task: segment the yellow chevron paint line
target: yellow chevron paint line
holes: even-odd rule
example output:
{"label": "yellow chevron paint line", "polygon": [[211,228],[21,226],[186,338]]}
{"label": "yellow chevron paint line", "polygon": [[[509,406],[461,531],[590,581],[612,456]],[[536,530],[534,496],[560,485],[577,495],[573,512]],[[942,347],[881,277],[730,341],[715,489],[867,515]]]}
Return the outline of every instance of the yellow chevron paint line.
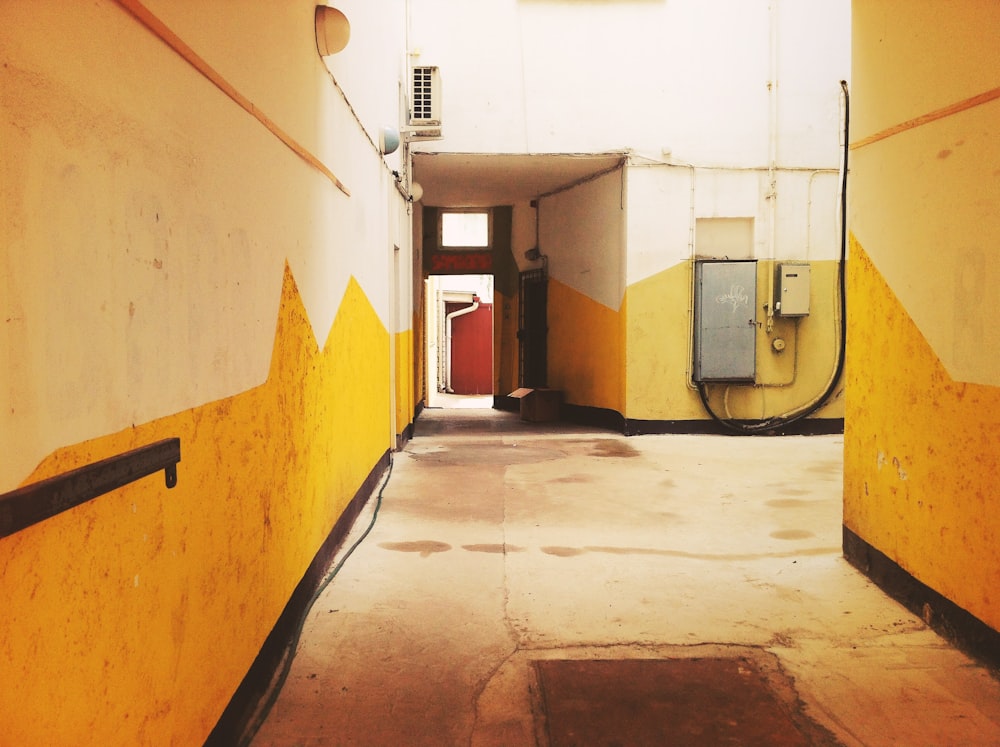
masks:
{"label": "yellow chevron paint line", "polygon": [[1000,98],[1000,87],[993,89],[892,126],[881,131],[868,136],[850,145],[850,150],[855,150],[915,128],[953,115],[976,107]]}

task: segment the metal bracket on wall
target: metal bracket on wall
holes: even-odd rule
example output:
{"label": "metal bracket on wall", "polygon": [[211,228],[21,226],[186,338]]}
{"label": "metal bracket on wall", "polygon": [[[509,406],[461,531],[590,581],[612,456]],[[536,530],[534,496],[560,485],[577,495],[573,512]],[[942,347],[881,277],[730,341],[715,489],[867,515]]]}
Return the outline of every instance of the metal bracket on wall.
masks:
{"label": "metal bracket on wall", "polygon": [[0,537],[8,536],[25,528],[162,469],[164,473],[166,488],[172,488],[178,483],[176,466],[180,459],[180,438],[170,438],[114,456],[0,495]]}

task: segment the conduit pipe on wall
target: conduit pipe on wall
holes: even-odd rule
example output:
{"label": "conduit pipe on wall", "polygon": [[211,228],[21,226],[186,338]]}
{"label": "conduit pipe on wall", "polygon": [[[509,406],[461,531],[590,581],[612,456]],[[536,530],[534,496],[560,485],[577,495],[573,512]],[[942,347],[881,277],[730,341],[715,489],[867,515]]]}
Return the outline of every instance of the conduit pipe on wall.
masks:
{"label": "conduit pipe on wall", "polygon": [[850,147],[850,96],[847,82],[842,80],[840,84],[844,109],[843,124],[843,147],[840,174],[840,254],[838,264],[838,285],[839,317],[837,324],[839,335],[836,364],[824,392],[798,411],[775,416],[752,423],[743,423],[719,416],[710,405],[705,382],[698,383],[698,392],[705,410],[714,420],[730,430],[745,435],[768,433],[807,417],[817,411],[828,402],[835,392],[844,370],[847,327],[846,317],[847,309],[846,285],[847,231],[847,201],[848,159]]}
{"label": "conduit pipe on wall", "polygon": [[[768,207],[769,230],[768,245],[768,258],[772,263],[776,257],[777,233],[777,137],[778,110],[777,51],[778,47],[777,14],[777,0],[772,0],[769,4],[769,69],[767,85],[769,97],[768,146],[768,185],[765,197]],[[767,330],[768,334],[772,331],[774,322],[774,305],[773,300],[775,292],[773,271],[768,279]]]}
{"label": "conduit pipe on wall", "polygon": [[479,308],[480,302],[478,295],[473,295],[471,305],[452,312],[446,315],[446,372],[445,391],[450,393],[453,392],[452,384],[452,323],[455,318],[474,312]]}

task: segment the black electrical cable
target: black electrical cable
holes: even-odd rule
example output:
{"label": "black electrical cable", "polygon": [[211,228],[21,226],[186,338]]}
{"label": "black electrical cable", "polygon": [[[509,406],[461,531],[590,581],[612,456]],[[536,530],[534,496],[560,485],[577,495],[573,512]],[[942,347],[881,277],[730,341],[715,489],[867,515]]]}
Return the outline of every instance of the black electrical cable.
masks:
{"label": "black electrical cable", "polygon": [[367,537],[374,527],[382,504],[383,494],[391,476],[394,462],[390,451],[390,460],[384,479],[376,497],[374,510],[367,528],[332,569],[328,571],[309,600],[285,649],[285,655],[278,677],[274,679],[264,699],[264,704],[256,713],[252,723],[247,726],[240,741],[241,747],[247,747],[261,727],[283,688],[291,669],[306,621],[313,606],[353,553]]}
{"label": "black electrical cable", "polygon": [[789,415],[773,417],[754,422],[743,422],[722,418],[712,409],[708,398],[707,385],[703,382],[699,382],[697,388],[703,407],[714,420],[729,430],[742,435],[751,435],[771,432],[807,417],[825,405],[836,390],[843,372],[845,362],[847,326],[846,277],[847,235],[847,185],[849,142],[850,97],[847,82],[843,80],[839,82],[844,96],[843,148],[840,198],[841,216],[841,236],[838,271],[840,315],[839,326],[840,338],[838,348],[836,368],[829,384],[823,394],[811,404],[799,412]]}

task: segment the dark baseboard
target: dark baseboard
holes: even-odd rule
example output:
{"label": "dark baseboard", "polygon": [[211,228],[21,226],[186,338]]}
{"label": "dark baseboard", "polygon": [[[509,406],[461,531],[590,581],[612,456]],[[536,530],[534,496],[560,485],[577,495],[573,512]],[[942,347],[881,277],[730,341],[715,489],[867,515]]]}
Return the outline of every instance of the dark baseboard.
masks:
{"label": "dark baseboard", "polygon": [[256,658],[205,743],[206,747],[231,747],[248,743],[259,724],[255,724],[262,701],[269,696],[276,675],[290,654],[287,650],[308,610],[314,594],[319,588],[334,557],[390,463],[391,454],[388,450],[382,455],[352,499],[317,552],[303,577],[294,590],[283,611],[262,646]]}
{"label": "dark baseboard", "polygon": [[611,430],[628,435],[626,428],[626,420],[620,413],[612,409],[563,403],[560,411],[563,418],[568,421],[576,424],[597,427]]}
{"label": "dark baseboard", "polygon": [[[401,451],[409,441],[413,438],[414,432],[414,423],[412,422],[404,428],[403,432],[397,435],[395,441],[396,441],[395,448],[396,451]],[[415,415],[414,421],[417,416]]]}
{"label": "dark baseboard", "polygon": [[[725,435],[741,435],[711,419],[695,420],[647,420],[627,419],[625,435],[662,434],[702,434]],[[755,434],[761,436],[812,435],[844,434],[844,419],[840,419],[803,419],[764,433]]]}
{"label": "dark baseboard", "polygon": [[957,648],[993,669],[1000,669],[1000,633],[917,579],[891,559],[845,526],[843,530],[843,550],[846,560],[870,579],[889,596],[923,619],[926,624],[949,641]]}
{"label": "dark baseboard", "polygon": [[[627,436],[665,434],[692,434],[737,435],[734,431],[709,418],[694,420],[643,420],[623,417],[621,413],[612,409],[572,404],[563,402],[560,411],[561,418],[568,422],[614,430]],[[844,419],[828,419],[804,419],[759,435],[764,436],[844,434]],[[519,412],[520,400],[514,397],[494,395],[494,409],[510,412]]]}

